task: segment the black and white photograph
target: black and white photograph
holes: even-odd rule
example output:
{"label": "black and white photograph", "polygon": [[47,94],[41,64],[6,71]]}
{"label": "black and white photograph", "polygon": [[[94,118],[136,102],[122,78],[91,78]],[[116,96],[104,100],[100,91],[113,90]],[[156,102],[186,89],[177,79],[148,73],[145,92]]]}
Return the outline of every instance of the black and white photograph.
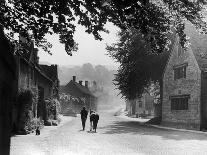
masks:
{"label": "black and white photograph", "polygon": [[0,0],[0,155],[207,155],[207,0]]}

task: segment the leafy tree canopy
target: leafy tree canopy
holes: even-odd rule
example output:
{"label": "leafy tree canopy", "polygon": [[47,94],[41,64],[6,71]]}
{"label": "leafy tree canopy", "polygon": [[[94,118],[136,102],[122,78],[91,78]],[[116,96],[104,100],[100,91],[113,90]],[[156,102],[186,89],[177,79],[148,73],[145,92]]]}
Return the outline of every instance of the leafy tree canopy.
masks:
{"label": "leafy tree canopy", "polygon": [[183,31],[184,27],[184,20],[188,20],[206,33],[206,25],[203,21],[201,11],[206,0],[129,0],[52,0],[2,0],[0,3],[0,22],[3,27],[17,33],[27,34],[26,32],[31,31],[34,39],[37,46],[42,46],[46,52],[52,46],[43,38],[47,33],[52,34],[54,33],[59,34],[59,38],[61,43],[65,44],[65,49],[68,54],[72,56],[72,51],[76,49],[77,45],[74,40],[73,36],[75,29],[75,25],[74,22],[77,17],[78,23],[86,27],[86,32],[91,33],[96,37],[94,38],[101,40],[100,31],[106,31],[104,28],[104,24],[108,21],[113,22],[114,24],[122,29],[126,29],[129,27],[133,27],[140,31],[145,40],[150,43],[152,51],[156,53],[162,52],[169,44],[168,38],[165,36],[169,33],[171,26],[175,27],[177,32],[180,36],[182,46],[184,46],[186,41],[185,35]]}
{"label": "leafy tree canopy", "polygon": [[[129,99],[133,99],[140,96],[143,92],[145,88],[149,86],[152,82],[156,83],[156,82],[161,80],[163,71],[169,55],[169,50],[158,54],[150,52],[151,50],[150,45],[146,43],[140,32],[136,29],[131,28],[126,31],[122,30],[119,34],[120,38],[118,42],[107,47],[110,56],[118,62],[120,63],[120,68],[119,66],[118,72],[115,76],[114,82],[117,87],[124,98]],[[168,37],[173,44],[175,37],[169,34]]]}

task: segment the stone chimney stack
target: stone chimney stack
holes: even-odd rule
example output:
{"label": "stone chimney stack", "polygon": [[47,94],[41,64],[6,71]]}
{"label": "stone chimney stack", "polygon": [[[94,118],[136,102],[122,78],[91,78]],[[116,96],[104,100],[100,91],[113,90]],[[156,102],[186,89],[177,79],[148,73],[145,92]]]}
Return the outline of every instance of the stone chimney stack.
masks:
{"label": "stone chimney stack", "polygon": [[76,82],[76,76],[73,76],[73,81]]}
{"label": "stone chimney stack", "polygon": [[88,81],[85,81],[85,87],[89,88],[88,87]]}
{"label": "stone chimney stack", "polygon": [[34,59],[36,60],[34,60],[36,64],[39,64],[38,49],[36,48],[34,48]]}
{"label": "stone chimney stack", "polygon": [[82,81],[79,81],[79,84],[82,85]]}

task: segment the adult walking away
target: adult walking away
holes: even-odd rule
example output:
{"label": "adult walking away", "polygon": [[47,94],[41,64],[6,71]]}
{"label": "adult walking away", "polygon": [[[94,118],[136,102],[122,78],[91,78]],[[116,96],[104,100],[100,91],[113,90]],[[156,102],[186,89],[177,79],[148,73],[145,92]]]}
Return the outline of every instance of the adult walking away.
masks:
{"label": "adult walking away", "polygon": [[81,118],[83,130],[85,130],[85,125],[87,118],[88,112],[84,106],[80,113],[81,114]]}
{"label": "adult walking away", "polygon": [[92,122],[91,125],[91,129],[93,126],[93,129],[96,133],[97,125],[99,120],[99,116],[98,113],[97,113],[94,111],[92,111],[90,115],[90,121]]}

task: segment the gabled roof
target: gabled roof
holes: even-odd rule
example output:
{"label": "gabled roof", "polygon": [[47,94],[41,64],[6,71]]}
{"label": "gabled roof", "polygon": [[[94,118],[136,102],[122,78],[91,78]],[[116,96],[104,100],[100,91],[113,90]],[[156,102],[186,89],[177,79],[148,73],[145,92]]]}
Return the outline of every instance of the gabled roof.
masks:
{"label": "gabled roof", "polygon": [[61,89],[62,91],[62,92],[71,94],[73,96],[78,96],[76,97],[84,96],[88,96],[95,97],[90,91],[87,87],[84,86],[79,84],[80,83],[74,82],[72,79],[68,84]]}
{"label": "gabled roof", "polygon": [[54,81],[57,79],[58,79],[57,65],[51,65],[51,66],[39,64],[39,68],[51,79]]}
{"label": "gabled roof", "polygon": [[[185,25],[185,30],[184,30],[187,36],[191,38],[189,40],[190,44],[189,48],[191,48],[198,64],[199,68],[202,70],[207,70],[207,35],[205,35],[199,34],[198,30],[196,30],[195,26],[193,26],[190,22],[186,22]],[[178,36],[173,34],[174,42],[171,47],[170,52],[168,59],[169,62],[169,60],[172,54],[174,46],[174,43],[178,42],[179,44]],[[164,73],[163,71],[163,75],[164,77],[165,70],[167,66],[168,63],[168,61],[165,66]]]}
{"label": "gabled roof", "polygon": [[[57,72],[57,67],[56,65],[49,66],[39,65],[37,60],[38,60],[37,54],[38,50],[39,49],[35,49],[34,46],[33,42],[32,41],[29,47],[30,48],[24,49],[26,48],[22,48],[19,50],[17,50],[16,54],[27,64],[30,66],[35,68],[38,73],[46,79],[53,83],[54,83],[56,79],[58,79],[57,73],[54,72]],[[54,71],[52,73],[51,69],[52,70]],[[54,68],[56,68],[56,69],[52,69]]]}
{"label": "gabled roof", "polygon": [[202,70],[206,70],[207,68],[207,35],[203,35],[198,33],[198,29],[197,31],[196,29],[193,25],[188,22],[186,22],[186,27],[185,29],[186,35],[190,37],[190,41],[191,45],[190,46],[197,61],[200,69]]}
{"label": "gabled roof", "polygon": [[21,49],[17,50],[18,54],[20,55],[29,62],[31,62],[31,60],[34,64],[33,60],[34,62],[33,58],[34,60],[34,54],[36,53],[33,53],[37,51],[33,49],[36,49],[34,48],[34,44],[32,40],[29,45],[27,45],[23,43],[22,43],[18,45],[20,47],[17,47]]}

